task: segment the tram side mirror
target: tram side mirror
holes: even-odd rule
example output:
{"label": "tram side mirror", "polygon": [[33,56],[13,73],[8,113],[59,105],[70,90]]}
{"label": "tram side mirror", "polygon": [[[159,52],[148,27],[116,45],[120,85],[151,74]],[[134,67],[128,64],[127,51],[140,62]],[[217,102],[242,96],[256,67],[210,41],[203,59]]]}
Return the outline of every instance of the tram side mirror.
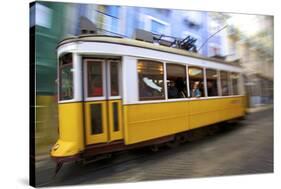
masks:
{"label": "tram side mirror", "polygon": [[80,36],[82,34],[97,34],[97,28],[95,24],[90,20],[87,18],[83,16],[81,17],[80,18],[80,34],[79,32]]}

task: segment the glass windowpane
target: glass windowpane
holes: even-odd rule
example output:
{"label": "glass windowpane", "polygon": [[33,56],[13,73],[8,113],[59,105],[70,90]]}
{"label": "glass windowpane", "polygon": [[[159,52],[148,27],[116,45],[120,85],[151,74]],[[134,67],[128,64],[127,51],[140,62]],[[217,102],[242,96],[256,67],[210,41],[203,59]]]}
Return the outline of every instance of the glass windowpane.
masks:
{"label": "glass windowpane", "polygon": [[92,104],[90,105],[91,117],[91,132],[92,136],[94,134],[98,134],[103,133],[102,124],[102,104]]}
{"label": "glass windowpane", "polygon": [[152,61],[146,60],[140,60],[138,63],[138,67],[139,89],[139,96],[140,100],[154,100],[165,99],[164,86],[164,76],[163,63],[159,62]]}
{"label": "glass windowpane", "polygon": [[218,77],[217,72],[216,70],[208,69],[206,69],[206,74],[207,86],[207,90],[208,96],[218,96],[218,92],[217,81]]}
{"label": "glass windowpane", "polygon": [[110,80],[111,92],[111,96],[119,96],[119,84],[118,65],[119,65],[118,62],[111,62],[110,65]]}
{"label": "glass windowpane", "polygon": [[222,96],[228,96],[229,94],[229,80],[228,73],[224,71],[222,71],[220,72],[221,84],[222,92]]}
{"label": "glass windowpane", "polygon": [[238,86],[239,74],[235,73],[231,73],[232,85],[233,91],[233,95],[239,95]]}
{"label": "glass windowpane", "polygon": [[102,66],[102,62],[96,61],[89,61],[87,64],[87,69],[88,75],[87,80],[88,78],[88,97],[99,97],[103,96],[103,77]]}
{"label": "glass windowpane", "polygon": [[186,74],[186,67],[181,65],[171,64],[167,64],[166,68],[167,70],[167,83],[168,97],[169,99],[178,98],[186,98],[187,96]]}
{"label": "glass windowpane", "polygon": [[202,68],[194,67],[189,67],[188,70],[189,77],[190,89],[190,96],[193,97],[203,97],[205,96],[204,87],[204,79],[203,70]]}
{"label": "glass windowpane", "polygon": [[118,131],[119,131],[119,126],[118,117],[119,119],[118,110],[118,104],[119,103],[115,102],[111,105],[113,105],[113,121],[114,127],[113,127],[115,132]]}
{"label": "glass windowpane", "polygon": [[73,99],[73,69],[72,54],[70,53],[61,57],[60,60],[59,77],[60,75],[59,84],[59,99],[62,100],[68,100]]}

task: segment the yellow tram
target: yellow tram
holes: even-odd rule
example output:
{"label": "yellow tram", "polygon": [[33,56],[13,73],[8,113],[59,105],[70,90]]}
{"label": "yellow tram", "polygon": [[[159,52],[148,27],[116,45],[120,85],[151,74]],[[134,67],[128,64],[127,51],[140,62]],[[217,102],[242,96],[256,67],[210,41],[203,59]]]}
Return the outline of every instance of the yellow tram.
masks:
{"label": "yellow tram", "polygon": [[58,69],[59,84],[58,89],[59,98],[58,102],[59,114],[59,138],[51,150],[51,157],[56,160],[58,164],[68,161],[81,159],[91,156],[143,146],[158,144],[176,140],[176,136],[193,129],[224,121],[242,117],[245,115],[245,98],[243,85],[242,68],[234,64],[217,59],[204,57],[194,53],[184,50],[136,40],[110,36],[82,35],[63,40],[59,43],[57,51],[59,60]]}

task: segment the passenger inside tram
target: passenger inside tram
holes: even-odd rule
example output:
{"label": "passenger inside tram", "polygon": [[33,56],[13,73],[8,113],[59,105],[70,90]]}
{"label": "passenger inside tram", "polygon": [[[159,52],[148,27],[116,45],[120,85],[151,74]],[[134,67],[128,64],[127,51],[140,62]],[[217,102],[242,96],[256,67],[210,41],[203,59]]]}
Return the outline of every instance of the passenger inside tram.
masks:
{"label": "passenger inside tram", "polygon": [[178,96],[178,90],[176,86],[175,87],[175,82],[174,81],[170,81],[168,87],[168,98],[177,98]]}
{"label": "passenger inside tram", "polygon": [[176,82],[175,80],[175,85],[178,90],[178,97],[181,98],[185,98],[187,97],[186,84],[186,79],[184,79],[181,77],[177,77]]}
{"label": "passenger inside tram", "polygon": [[194,82],[192,86],[191,97],[201,97],[202,95],[201,91],[200,90],[200,81],[195,81],[197,82]]}
{"label": "passenger inside tram", "polygon": [[173,80],[169,80],[167,87],[168,89],[168,96],[169,100],[171,98],[185,98],[187,97],[186,84],[183,78],[181,77],[177,77],[177,78]]}
{"label": "passenger inside tram", "polygon": [[216,80],[208,80],[207,83],[207,88],[208,96],[217,96],[218,94]]}
{"label": "passenger inside tram", "polygon": [[139,89],[139,93],[142,100],[153,100],[160,99],[164,98],[164,92],[161,86],[162,85],[155,82],[151,79],[146,78],[141,81],[140,80]]}
{"label": "passenger inside tram", "polygon": [[150,87],[147,87],[145,83],[143,82],[145,81],[140,81],[139,86],[140,97],[144,97],[142,98],[146,97],[150,97],[153,96],[152,91],[148,88]]}

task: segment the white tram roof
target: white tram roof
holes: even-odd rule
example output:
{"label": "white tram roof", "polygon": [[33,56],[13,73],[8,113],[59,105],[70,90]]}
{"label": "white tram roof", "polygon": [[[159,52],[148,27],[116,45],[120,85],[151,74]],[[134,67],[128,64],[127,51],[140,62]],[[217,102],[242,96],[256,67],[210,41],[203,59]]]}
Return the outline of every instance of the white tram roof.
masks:
{"label": "white tram roof", "polygon": [[74,36],[68,37],[59,42],[58,46],[56,47],[59,48],[67,44],[73,43],[90,42],[98,42],[115,44],[133,46],[133,47],[137,47],[154,50],[181,55],[194,58],[205,60],[218,63],[226,64],[231,66],[240,67],[241,67],[241,65],[234,61],[227,61],[220,59],[212,57],[209,57],[203,56],[197,53],[192,52],[182,49],[155,44],[134,39],[118,37],[118,36],[99,35],[93,34],[86,34],[88,35],[84,35]]}

